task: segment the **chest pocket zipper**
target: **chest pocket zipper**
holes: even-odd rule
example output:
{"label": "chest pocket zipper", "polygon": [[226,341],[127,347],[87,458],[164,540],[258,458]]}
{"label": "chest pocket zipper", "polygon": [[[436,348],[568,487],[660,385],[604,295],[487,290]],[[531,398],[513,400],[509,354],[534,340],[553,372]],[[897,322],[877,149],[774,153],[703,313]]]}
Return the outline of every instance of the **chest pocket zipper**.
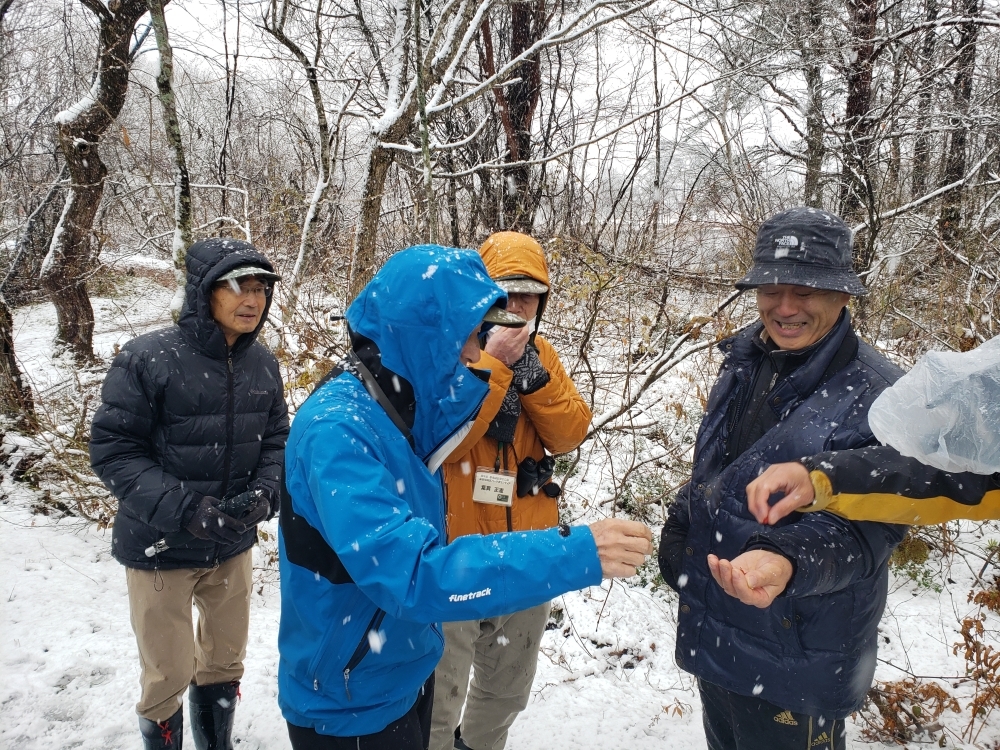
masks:
{"label": "chest pocket zipper", "polygon": [[349,688],[349,681],[351,672],[356,668],[371,649],[370,633],[374,630],[377,634],[378,629],[386,614],[383,610],[377,609],[368,625],[365,629],[359,643],[343,671],[345,692],[349,701],[352,700],[351,694]]}

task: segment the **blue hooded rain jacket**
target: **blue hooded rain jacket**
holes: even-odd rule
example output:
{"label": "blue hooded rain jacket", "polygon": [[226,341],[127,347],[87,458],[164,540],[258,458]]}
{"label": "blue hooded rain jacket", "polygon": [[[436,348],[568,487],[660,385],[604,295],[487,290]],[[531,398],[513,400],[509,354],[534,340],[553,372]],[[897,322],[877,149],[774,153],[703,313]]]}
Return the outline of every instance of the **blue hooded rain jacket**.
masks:
{"label": "blue hooded rain jacket", "polygon": [[320,386],[297,412],[286,449],[286,487],[291,500],[279,534],[282,605],[280,632],[279,702],[287,722],[327,735],[352,736],[376,733],[408,711],[439,660],[444,646],[438,622],[477,619],[530,608],[564,592],[600,583],[601,569],[593,537],[586,527],[575,527],[567,537],[556,530],[463,537],[446,546],[441,472],[428,470],[427,462],[476,415],[489,387],[459,361],[460,350],[489,307],[506,296],[490,279],[477,252],[422,245],[394,255],[346,311],[352,333],[374,342],[397,390],[412,388],[416,406],[411,429],[412,445],[356,376],[347,371]]}

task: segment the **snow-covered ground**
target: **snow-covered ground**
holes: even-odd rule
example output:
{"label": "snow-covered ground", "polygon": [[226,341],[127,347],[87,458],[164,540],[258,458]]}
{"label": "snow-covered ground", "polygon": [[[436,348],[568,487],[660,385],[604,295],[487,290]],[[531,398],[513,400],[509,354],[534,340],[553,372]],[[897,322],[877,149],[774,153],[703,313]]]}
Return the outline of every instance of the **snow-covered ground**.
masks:
{"label": "snow-covered ground", "polygon": [[[33,491],[5,475],[0,486],[0,676],[0,748],[32,750],[137,748],[140,743],[133,706],[138,696],[138,661],[129,621],[124,571],[110,556],[110,532],[73,518],[33,513]],[[647,586],[607,585],[561,597],[562,621],[546,634],[531,703],[512,728],[508,745],[512,750],[704,749],[699,703],[692,678],[673,664],[675,599]],[[883,623],[878,680],[899,680],[911,674],[942,679],[941,684],[961,697],[962,715],[945,713],[945,748],[992,748],[1000,734],[988,725],[972,745],[957,739],[968,721],[969,688],[950,686],[964,671],[964,660],[952,654],[962,616],[974,609],[965,600],[975,572],[959,563],[948,573],[953,581],[939,593],[904,576],[895,578]],[[240,748],[282,750],[289,746],[276,700],[278,597],[277,570],[264,564],[273,542],[255,550],[256,583],[252,601],[251,635],[235,732]],[[103,357],[137,333],[165,323],[170,291],[144,280],[120,300],[94,300],[98,320],[97,347]],[[66,362],[50,356],[56,316],[48,304],[15,310],[16,352],[37,391],[63,387],[74,380]],[[862,741],[857,720],[850,729],[848,747],[882,748]],[[584,480],[574,488],[577,495],[598,491],[584,470]],[[959,541],[971,547],[982,543],[968,531]],[[273,520],[265,529],[276,532]]]}

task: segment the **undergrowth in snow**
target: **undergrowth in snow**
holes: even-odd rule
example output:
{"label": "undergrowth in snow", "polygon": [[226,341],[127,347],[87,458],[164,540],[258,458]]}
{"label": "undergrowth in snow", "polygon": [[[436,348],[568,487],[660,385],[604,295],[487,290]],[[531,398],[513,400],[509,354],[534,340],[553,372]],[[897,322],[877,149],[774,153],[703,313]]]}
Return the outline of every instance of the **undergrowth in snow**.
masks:
{"label": "undergrowth in snow", "polygon": [[[0,746],[26,750],[132,748],[140,745],[133,705],[138,697],[138,659],[130,626],[124,569],[111,558],[109,518],[83,519],[77,494],[104,493],[87,475],[85,435],[80,435],[81,407],[88,427],[102,377],[116,348],[137,334],[168,323],[169,289],[137,276],[122,294],[93,300],[97,319],[96,348],[103,364],[76,372],[69,361],[52,354],[55,312],[47,303],[15,310],[15,349],[43,409],[44,434],[34,439],[7,433],[0,448],[0,606],[4,644],[0,657]],[[675,596],[660,583],[653,559],[635,579],[568,594],[556,600],[544,640],[530,705],[510,730],[511,750],[705,748],[695,679],[674,664]],[[878,684],[915,680],[956,700],[931,721],[932,697],[917,706],[904,698],[901,711],[927,728],[911,732],[911,745],[993,749],[1000,740],[992,715],[978,716],[972,725],[968,707],[977,684],[967,678],[961,633],[962,621],[980,611],[967,592],[994,584],[990,538],[1000,536],[993,524],[954,525],[927,534],[924,554],[909,557],[894,568],[888,605],[880,627]],[[561,512],[569,522],[584,523],[613,514],[642,518],[658,531],[668,499],[689,469],[691,447],[718,358],[707,349],[658,382],[614,428],[598,432],[577,454],[561,458],[557,470],[567,488]],[[240,748],[284,750],[290,746],[277,704],[277,634],[280,605],[275,544],[276,520],[262,526],[262,542],[254,551],[255,580],[246,670],[234,733]],[[884,720],[872,705],[849,721],[848,747],[888,748],[865,740]],[[610,338],[598,341],[589,356],[598,371],[613,371],[621,354]],[[285,352],[289,393],[303,394],[316,377],[304,377],[297,354]],[[571,364],[574,341],[554,327],[552,338]],[[598,410],[614,408],[614,388],[606,383],[597,392]],[[985,619],[984,642],[994,643],[995,617]]]}

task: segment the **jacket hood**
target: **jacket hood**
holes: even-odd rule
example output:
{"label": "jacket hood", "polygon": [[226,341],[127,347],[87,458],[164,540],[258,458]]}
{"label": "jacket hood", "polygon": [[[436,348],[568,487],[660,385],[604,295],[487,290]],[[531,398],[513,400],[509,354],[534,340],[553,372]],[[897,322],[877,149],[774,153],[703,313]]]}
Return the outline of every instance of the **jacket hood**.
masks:
{"label": "jacket hood", "polygon": [[[513,277],[528,277],[542,283],[551,288],[547,264],[542,248],[538,242],[529,236],[521,233],[508,231],[495,233],[488,237],[478,251],[481,256],[492,279],[497,280]],[[540,322],[550,293],[541,294],[535,322],[536,331]]]}
{"label": "jacket hood", "polygon": [[373,341],[381,354],[382,364],[411,385],[416,403],[412,433],[415,454],[423,460],[474,416],[488,392],[488,386],[460,361],[460,353],[469,335],[481,322],[486,311],[498,300],[506,301],[506,293],[491,280],[481,258],[473,251],[423,244],[401,251],[391,257],[347,309],[346,317],[351,330]]}
{"label": "jacket hood", "polygon": [[[274,265],[249,242],[226,238],[210,238],[193,243],[187,250],[186,259],[187,278],[184,303],[178,322],[184,337],[197,349],[207,356],[224,359],[230,354],[224,334],[212,316],[210,303],[213,286],[220,277],[238,267],[250,265],[261,267],[274,272]],[[241,335],[233,347],[232,354],[240,353],[252,345],[267,319],[272,299],[268,295],[260,321],[253,332]]]}

